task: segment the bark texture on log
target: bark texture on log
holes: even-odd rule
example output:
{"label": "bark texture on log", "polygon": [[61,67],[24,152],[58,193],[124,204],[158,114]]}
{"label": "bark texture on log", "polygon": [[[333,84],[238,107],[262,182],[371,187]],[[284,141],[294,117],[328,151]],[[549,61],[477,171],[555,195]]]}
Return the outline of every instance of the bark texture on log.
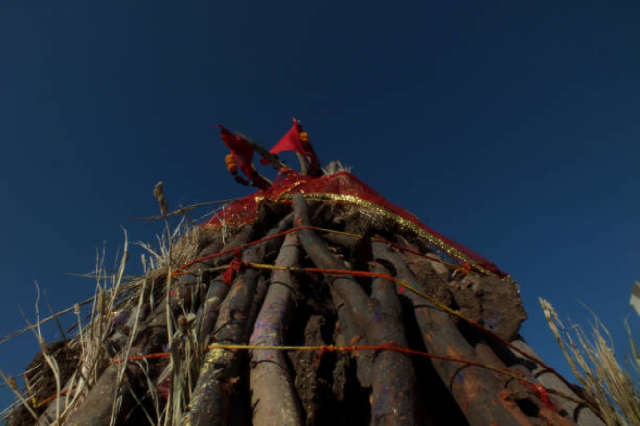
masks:
{"label": "bark texture on log", "polygon": [[[227,424],[231,395],[233,391],[233,385],[237,380],[238,369],[243,352],[217,348],[208,351],[189,405],[189,411],[185,416],[184,425],[202,426]],[[248,318],[253,296],[258,282],[259,274],[256,270],[246,270],[234,281],[227,297],[223,303],[215,326],[214,337],[214,342],[239,344],[243,343],[249,325]],[[247,261],[256,261],[255,255],[249,254],[244,257]]]}
{"label": "bark texture on log", "polygon": [[[419,424],[417,409],[416,378],[412,363],[408,355],[388,350],[383,350],[375,356],[373,364],[372,409],[372,425],[414,425]],[[395,284],[384,278],[374,278],[372,285],[371,303],[373,307],[372,316],[368,330],[373,345],[389,344],[393,342],[402,347],[409,347],[402,321],[402,315],[401,306],[396,294]],[[388,274],[388,270],[381,265],[372,263],[372,272]]]}
{"label": "bark texture on log", "polygon": [[[400,325],[399,304],[395,295],[395,287],[385,280],[376,279],[373,285],[373,293],[371,299],[353,278],[347,275],[328,276],[332,287],[345,305],[348,312],[365,334],[368,342],[373,345],[388,344],[390,340],[399,339],[405,344],[404,331]],[[373,384],[371,425],[413,425],[418,424],[417,414],[415,408],[415,378],[411,362],[402,353],[383,351],[375,357],[373,364],[372,379]],[[317,267],[325,269],[348,269],[344,263],[329,252],[322,241],[312,230],[306,229],[300,231],[300,241],[305,251]],[[309,222],[306,202],[300,193],[293,196],[295,217],[294,222],[296,226],[309,226]],[[389,374],[404,373],[403,380],[390,380]],[[376,271],[383,271],[382,265],[374,265]]]}
{"label": "bark texture on log", "polygon": [[121,424],[125,417],[129,415],[135,403],[131,393],[134,389],[139,387],[142,374],[139,367],[132,365],[127,365],[124,374],[124,381],[118,386],[118,374],[123,365],[112,365],[103,372],[98,381],[93,387],[79,410],[71,414],[70,418],[65,422],[65,426],[110,426],[112,414],[116,417],[115,425]]}
{"label": "bark texture on log", "polygon": [[[252,392],[253,424],[257,426],[268,426],[273,425],[294,426],[303,425],[303,417],[294,385],[284,353],[279,350],[251,350],[252,366],[250,377],[250,383]],[[266,297],[256,321],[250,341],[250,345],[279,346],[283,344],[286,333],[295,305],[296,290],[297,284],[290,271],[282,270],[274,270]],[[289,267],[296,266],[299,254],[297,236],[293,233],[287,235],[276,261],[277,266]]]}
{"label": "bark texture on log", "polygon": [[[214,348],[207,352],[197,383],[189,404],[189,410],[184,417],[183,425],[202,426],[227,424],[234,390],[234,384],[239,381],[238,371],[243,357],[242,351]],[[213,342],[239,344],[246,343],[248,335],[251,329],[250,317],[260,273],[257,269],[248,269],[241,272],[239,276],[233,283],[221,307],[213,332]],[[266,244],[249,247],[242,255],[243,262],[250,263],[259,263],[268,247]],[[271,236],[282,232],[290,223],[291,217],[287,216],[276,225],[267,235]]]}
{"label": "bark texture on log", "polygon": [[[532,425],[537,426],[545,426],[549,424],[560,426],[576,426],[575,422],[571,419],[563,416],[547,407],[539,398],[532,389],[513,379],[509,379],[504,376],[498,377],[498,373],[496,373],[496,378],[505,384],[505,389],[500,394],[501,399],[506,402],[506,407],[511,410],[514,415],[523,414],[527,415]],[[489,345],[481,341],[475,347],[476,354],[488,366],[502,370],[509,371],[507,367],[495,353]]]}
{"label": "bark texture on log", "polygon": [[219,275],[210,283],[209,288],[205,297],[204,302],[198,314],[198,319],[196,323],[196,328],[198,337],[198,341],[202,347],[207,347],[218,317],[220,308],[228,293],[230,286],[224,283],[222,275]]}
{"label": "bark texture on log", "polygon": [[[432,363],[445,385],[449,389],[471,426],[491,426],[496,424],[515,425],[528,425],[529,423],[514,417],[501,403],[496,396],[503,388],[490,371],[448,361],[433,359]],[[449,314],[438,309],[410,291],[402,292],[411,302],[427,350],[432,353],[477,362],[481,362],[475,355],[473,349],[459,331],[455,322]],[[385,244],[373,242],[374,258],[386,260],[395,266],[397,277],[421,290],[424,286],[415,277],[396,253]]]}
{"label": "bark texture on log", "polygon": [[[551,401],[558,407],[566,411],[574,420],[578,426],[605,426],[605,423],[587,407],[567,399],[550,394]],[[550,389],[556,390],[576,398],[581,398],[581,396],[577,395],[564,383],[554,374],[546,370],[540,366],[528,360],[523,360],[520,354],[512,352],[515,358],[524,364],[538,381],[544,386]],[[521,336],[511,343],[528,354],[540,359],[537,353],[526,343]]]}

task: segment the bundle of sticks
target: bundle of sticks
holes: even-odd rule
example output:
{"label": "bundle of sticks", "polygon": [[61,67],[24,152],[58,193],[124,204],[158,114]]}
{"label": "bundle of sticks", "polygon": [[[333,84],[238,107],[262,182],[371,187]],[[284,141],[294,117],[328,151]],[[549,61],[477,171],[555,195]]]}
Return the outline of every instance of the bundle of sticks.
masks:
{"label": "bundle of sticks", "polygon": [[[360,209],[305,200],[298,192],[288,204],[262,203],[256,222],[234,229],[229,243],[220,231],[207,231],[195,262],[156,279],[152,290],[140,291],[138,303],[130,303],[121,321],[112,322],[99,349],[104,352],[91,371],[78,365],[78,371],[96,378],[75,400],[58,395],[32,412],[30,421],[21,424],[85,426],[157,424],[172,425],[336,425],[359,424],[384,425],[601,425],[600,419],[588,408],[588,397],[546,370],[518,333],[525,315],[518,289],[496,277],[452,270],[419,238]],[[312,227],[333,229],[340,232],[322,232]],[[61,391],[72,393],[69,380]],[[41,401],[49,395],[35,395]]]}

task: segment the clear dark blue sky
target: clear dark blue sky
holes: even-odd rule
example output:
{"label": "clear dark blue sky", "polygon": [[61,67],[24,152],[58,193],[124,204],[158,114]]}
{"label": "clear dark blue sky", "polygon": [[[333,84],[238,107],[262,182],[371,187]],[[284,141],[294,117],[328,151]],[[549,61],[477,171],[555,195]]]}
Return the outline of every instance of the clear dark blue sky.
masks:
{"label": "clear dark blue sky", "polygon": [[[210,126],[222,123],[270,146],[289,128],[292,114],[302,119],[322,160],[339,159],[390,200],[415,213],[423,222],[493,260],[519,282],[529,316],[522,333],[546,360],[568,373],[568,369],[543,319],[536,297],[549,298],[562,314],[586,325],[591,317],[576,301],[589,305],[610,328],[621,352],[627,347],[621,320],[632,313],[628,300],[633,281],[640,279],[639,254],[640,120],[640,3],[636,1],[563,2],[455,1],[426,2],[338,1],[58,1],[8,0],[0,1],[0,177],[2,240],[0,251],[2,336],[23,326],[19,304],[32,319],[36,279],[57,311],[93,294],[92,281],[64,276],[64,272],[88,272],[94,267],[96,250],[106,239],[110,260],[123,242],[119,222],[129,230],[131,240],[150,240],[161,224],[141,224],[127,218],[157,214],[157,205],[150,192],[160,179],[173,206],[241,196],[249,190],[234,183],[224,167],[225,149]],[[20,373],[37,349],[31,335],[0,347],[0,366],[9,373]]]}

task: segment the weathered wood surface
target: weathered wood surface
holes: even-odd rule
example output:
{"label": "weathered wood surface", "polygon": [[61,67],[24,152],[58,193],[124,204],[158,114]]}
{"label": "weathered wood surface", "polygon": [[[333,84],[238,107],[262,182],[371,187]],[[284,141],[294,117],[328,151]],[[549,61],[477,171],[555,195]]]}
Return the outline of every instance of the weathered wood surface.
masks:
{"label": "weathered wood surface", "polygon": [[[537,417],[537,419],[529,419],[535,425],[539,424],[542,426],[549,424],[556,426],[576,426],[576,423],[568,416],[563,416],[545,405],[534,392],[531,388],[514,379],[496,373],[496,378],[504,383],[505,389],[500,392],[500,398],[505,402],[505,406],[515,415],[519,415],[528,414],[529,417]],[[483,361],[485,365],[504,371],[514,371],[509,369],[487,343],[481,341],[475,345],[476,355]],[[523,413],[519,406],[528,406],[527,413]],[[534,377],[532,381],[536,382]]]}
{"label": "weathered wood surface", "polygon": [[[395,295],[395,287],[385,280],[377,278],[373,286],[374,290],[371,299],[350,275],[329,275],[325,277],[335,291],[342,299],[353,319],[364,332],[369,343],[373,345],[387,344],[392,340],[400,340],[405,346],[407,342],[400,321],[399,303]],[[416,408],[415,377],[410,360],[404,354],[388,351],[382,351],[374,357],[372,373],[373,389],[371,407],[371,425],[418,425]],[[306,229],[299,232],[301,243],[305,251],[317,267],[325,269],[348,269],[344,262],[332,255],[326,248],[322,240],[311,230]],[[295,194],[293,198],[295,217],[294,222],[296,226],[310,226],[305,199],[299,194]],[[405,374],[402,380],[392,380],[390,376],[399,373]],[[374,270],[379,271],[384,270],[381,265],[374,265]]]}
{"label": "weathered wood surface", "polygon": [[[239,379],[238,374],[244,351],[214,348],[208,350],[189,404],[189,410],[184,416],[183,425],[197,426],[229,424],[229,417],[233,394],[233,386]],[[256,269],[247,269],[242,271],[233,283],[221,307],[213,332],[213,342],[222,343],[241,344],[246,343],[253,324],[249,321],[261,272]],[[258,263],[262,261],[265,251],[269,249],[268,243],[248,247],[241,256],[244,263]],[[273,236],[281,232],[291,224],[291,216],[285,216],[266,236]],[[282,239],[274,239],[269,242],[276,245]]]}
{"label": "weathered wood surface", "polygon": [[[402,425],[419,424],[417,409],[416,377],[411,360],[409,355],[388,350],[384,350],[375,355],[373,366],[372,405],[371,409],[373,425]],[[402,309],[396,293],[395,284],[384,278],[374,278],[372,284],[371,304],[374,306],[368,329],[373,344],[377,345],[394,343],[401,347],[409,347],[403,324]],[[374,273],[389,273],[381,264],[372,264],[371,268]]]}
{"label": "weathered wood surface", "polygon": [[[529,425],[530,423],[524,419],[514,416],[501,402],[497,396],[502,390],[502,386],[492,373],[484,369],[472,367],[449,361],[433,359],[432,363],[445,385],[449,390],[471,426],[516,425]],[[460,333],[455,322],[449,314],[435,307],[414,293],[405,290],[402,294],[410,300],[427,350],[431,353],[477,362],[481,362],[476,356],[472,347]],[[401,257],[386,244],[373,242],[374,257],[385,260],[394,265],[399,279],[422,290],[424,286],[410,271]]]}
{"label": "weathered wood surface", "polygon": [[[110,425],[112,416],[116,417],[114,425],[121,424],[134,407],[135,401],[132,394],[139,386],[142,375],[140,367],[133,365],[119,365],[109,366],[102,374],[87,396],[81,407],[63,424],[67,426]],[[125,369],[121,386],[115,386],[118,382],[119,370]]]}
{"label": "weathered wood surface", "polygon": [[[253,424],[257,426],[268,426],[273,425],[294,426],[303,425],[303,416],[285,354],[279,350],[251,350],[252,367],[250,374],[251,397],[253,409]],[[266,298],[258,315],[250,341],[250,345],[271,346],[279,346],[283,344],[295,304],[297,283],[289,270],[273,270],[271,281]],[[299,254],[297,235],[292,233],[286,236],[275,265],[286,267],[296,266]]]}
{"label": "weathered wood surface", "polygon": [[[210,349],[208,351],[189,405],[189,411],[184,417],[183,424],[196,426],[215,425],[227,424],[227,417],[229,410],[233,382],[236,378],[242,355],[242,351],[222,349]],[[252,269],[242,272],[234,281],[225,300],[222,304],[213,334],[215,342],[238,344],[243,343],[248,327],[248,318],[253,296],[258,282],[259,274],[257,270]],[[258,259],[253,248],[245,253],[243,260],[254,262]]]}
{"label": "weathered wood surface", "polygon": [[[605,426],[605,423],[587,407],[567,399],[550,394],[550,398],[555,405],[560,408],[567,411],[579,426]],[[513,352],[513,355],[529,368],[533,376],[544,386],[550,389],[556,390],[576,398],[580,398],[564,383],[554,374],[537,364],[523,360],[521,355]],[[520,337],[512,342],[512,344],[535,358],[540,359],[539,355]]]}

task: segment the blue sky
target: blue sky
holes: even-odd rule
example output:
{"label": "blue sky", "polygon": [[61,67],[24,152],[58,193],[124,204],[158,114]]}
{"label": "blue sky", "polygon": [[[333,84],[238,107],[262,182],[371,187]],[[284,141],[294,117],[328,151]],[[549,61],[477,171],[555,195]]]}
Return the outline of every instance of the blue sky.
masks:
{"label": "blue sky", "polygon": [[[393,2],[367,1],[239,1],[219,2],[11,0],[0,2],[0,144],[0,185],[3,240],[0,250],[2,336],[25,325],[18,306],[32,319],[36,279],[57,311],[92,295],[94,282],[62,274],[93,270],[97,250],[106,242],[110,260],[123,242],[119,223],[128,229],[131,240],[151,240],[161,225],[135,222],[130,217],[155,215],[158,207],[150,192],[160,179],[173,206],[242,196],[249,190],[234,183],[224,167],[225,149],[211,126],[221,123],[269,146],[288,130],[292,114],[302,119],[323,162],[335,159],[353,167],[353,172],[392,201],[416,214],[423,222],[489,258],[518,281],[529,317],[522,332],[542,357],[565,373],[570,372],[544,321],[536,298],[547,297],[563,315],[587,326],[592,317],[576,300],[590,306],[610,329],[621,353],[628,347],[621,321],[629,315],[632,327],[639,325],[628,304],[633,280],[640,280],[639,248],[640,124],[640,28],[637,24],[640,5],[637,1],[527,2],[489,1]],[[0,348],[0,367],[10,374],[19,374],[37,350],[31,334]],[[0,401],[10,401],[2,387]]]}

